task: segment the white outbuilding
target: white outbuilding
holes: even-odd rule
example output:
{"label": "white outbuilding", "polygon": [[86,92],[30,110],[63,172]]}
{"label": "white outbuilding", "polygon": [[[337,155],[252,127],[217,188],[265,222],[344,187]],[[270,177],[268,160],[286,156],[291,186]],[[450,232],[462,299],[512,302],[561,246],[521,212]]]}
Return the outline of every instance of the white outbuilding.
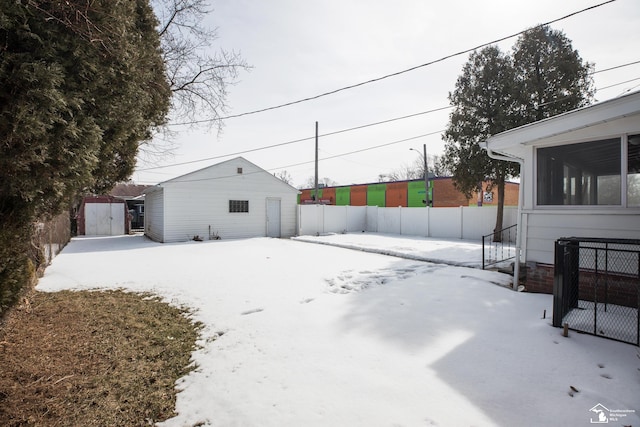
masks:
{"label": "white outbuilding", "polygon": [[230,239],[257,237],[290,237],[295,235],[297,219],[297,198],[298,190],[242,157],[238,157],[161,183],[147,189],[145,197],[145,234],[153,240],[166,243],[191,240]]}

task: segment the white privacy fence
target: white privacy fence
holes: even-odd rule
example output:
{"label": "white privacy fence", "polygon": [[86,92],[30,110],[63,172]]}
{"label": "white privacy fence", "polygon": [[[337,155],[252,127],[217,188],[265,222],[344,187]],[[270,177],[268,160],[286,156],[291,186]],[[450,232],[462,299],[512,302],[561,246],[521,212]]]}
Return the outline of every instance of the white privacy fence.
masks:
{"label": "white privacy fence", "polygon": [[[479,240],[484,235],[491,233],[495,226],[497,211],[497,207],[411,208],[403,207],[393,208],[369,206],[298,205],[298,235],[314,235],[326,233],[358,232],[362,231],[442,238],[454,238],[470,240]],[[504,207],[503,229],[517,223],[517,207]]]}

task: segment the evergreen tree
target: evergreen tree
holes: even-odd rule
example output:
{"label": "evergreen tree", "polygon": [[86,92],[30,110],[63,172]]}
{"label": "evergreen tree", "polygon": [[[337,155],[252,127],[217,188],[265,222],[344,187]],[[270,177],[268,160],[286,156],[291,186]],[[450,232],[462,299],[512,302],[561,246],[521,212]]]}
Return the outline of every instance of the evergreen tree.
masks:
{"label": "evergreen tree", "polygon": [[65,210],[75,194],[105,190],[129,176],[133,169],[139,144],[150,137],[154,128],[163,123],[169,109],[171,93],[165,74],[156,20],[147,0],[112,0],[20,1],[0,0],[0,159],[0,295],[0,312],[24,282],[29,246],[29,233],[15,240],[15,230],[27,230],[35,220],[48,217]]}
{"label": "evergreen tree", "polygon": [[150,138],[153,127],[163,123],[169,107],[170,92],[165,78],[154,14],[145,0],[116,2],[105,0],[88,3],[79,1],[73,2],[10,2],[0,13],[0,37],[6,41],[0,49],[0,180],[0,212],[4,215],[15,210],[38,216],[54,214],[78,191],[98,191],[110,188],[115,182],[127,178],[132,172],[139,143]]}
{"label": "evergreen tree", "polygon": [[494,231],[501,230],[504,201],[504,185],[506,180],[519,174],[518,164],[490,159],[478,144],[491,136],[506,130],[588,105],[593,99],[593,83],[590,75],[592,66],[582,60],[577,51],[572,48],[571,42],[562,32],[553,30],[546,26],[537,26],[520,35],[510,57],[494,46],[472,53],[456,83],[455,90],[448,96],[454,108],[445,135],[446,145],[442,163],[452,171],[456,187],[470,197],[485,178],[491,180],[498,190],[498,213]]}
{"label": "evergreen tree", "polygon": [[513,49],[512,57],[517,81],[517,90],[514,94],[519,105],[520,125],[537,121],[588,105],[592,102],[594,94],[592,75],[593,65],[583,61],[577,50],[573,49],[571,42],[561,31],[554,30],[547,26],[539,26],[531,29],[520,36]]}
{"label": "evergreen tree", "polygon": [[482,181],[490,180],[498,190],[498,212],[495,231],[502,229],[502,209],[504,205],[504,191],[506,179],[518,174],[518,167],[512,163],[491,159],[478,145],[490,136],[513,127],[515,122],[514,114],[516,106],[513,96],[515,81],[511,59],[494,46],[490,46],[472,54],[456,83],[456,88],[448,97],[455,108],[450,115],[450,121],[445,132],[446,144],[442,162],[452,173],[455,186],[469,198],[473,197],[474,193],[481,190]]}

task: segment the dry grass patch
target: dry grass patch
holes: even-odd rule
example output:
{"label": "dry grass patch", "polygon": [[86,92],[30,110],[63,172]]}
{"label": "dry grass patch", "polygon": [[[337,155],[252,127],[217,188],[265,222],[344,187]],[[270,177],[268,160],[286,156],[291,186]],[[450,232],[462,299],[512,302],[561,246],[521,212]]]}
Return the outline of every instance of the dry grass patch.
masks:
{"label": "dry grass patch", "polygon": [[36,292],[0,326],[0,426],[146,426],[175,416],[175,381],[189,371],[191,353],[195,347],[199,326],[187,318],[185,311],[170,306],[151,296],[116,291],[102,292],[76,292],[65,291],[54,293]]}

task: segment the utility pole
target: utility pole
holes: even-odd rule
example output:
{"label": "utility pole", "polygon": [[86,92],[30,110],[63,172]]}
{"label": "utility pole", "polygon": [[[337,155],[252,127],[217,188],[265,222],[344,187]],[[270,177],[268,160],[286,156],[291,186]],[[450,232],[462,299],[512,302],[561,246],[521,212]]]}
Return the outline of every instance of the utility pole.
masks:
{"label": "utility pole", "polygon": [[[426,144],[423,144],[423,151],[422,156],[424,164],[424,174],[425,194],[425,198],[424,202],[426,207],[430,207],[429,186],[428,163],[427,159],[427,155]],[[417,150],[413,148],[409,148],[410,151],[416,151],[420,155],[421,153]]]}
{"label": "utility pole", "polygon": [[424,169],[425,191],[425,204],[428,208],[430,206],[429,187],[428,163],[427,159],[427,155],[426,142],[423,146]]}
{"label": "utility pole", "polygon": [[314,198],[315,204],[319,204],[318,187],[318,133],[318,123],[316,120],[315,125],[315,191]]}

